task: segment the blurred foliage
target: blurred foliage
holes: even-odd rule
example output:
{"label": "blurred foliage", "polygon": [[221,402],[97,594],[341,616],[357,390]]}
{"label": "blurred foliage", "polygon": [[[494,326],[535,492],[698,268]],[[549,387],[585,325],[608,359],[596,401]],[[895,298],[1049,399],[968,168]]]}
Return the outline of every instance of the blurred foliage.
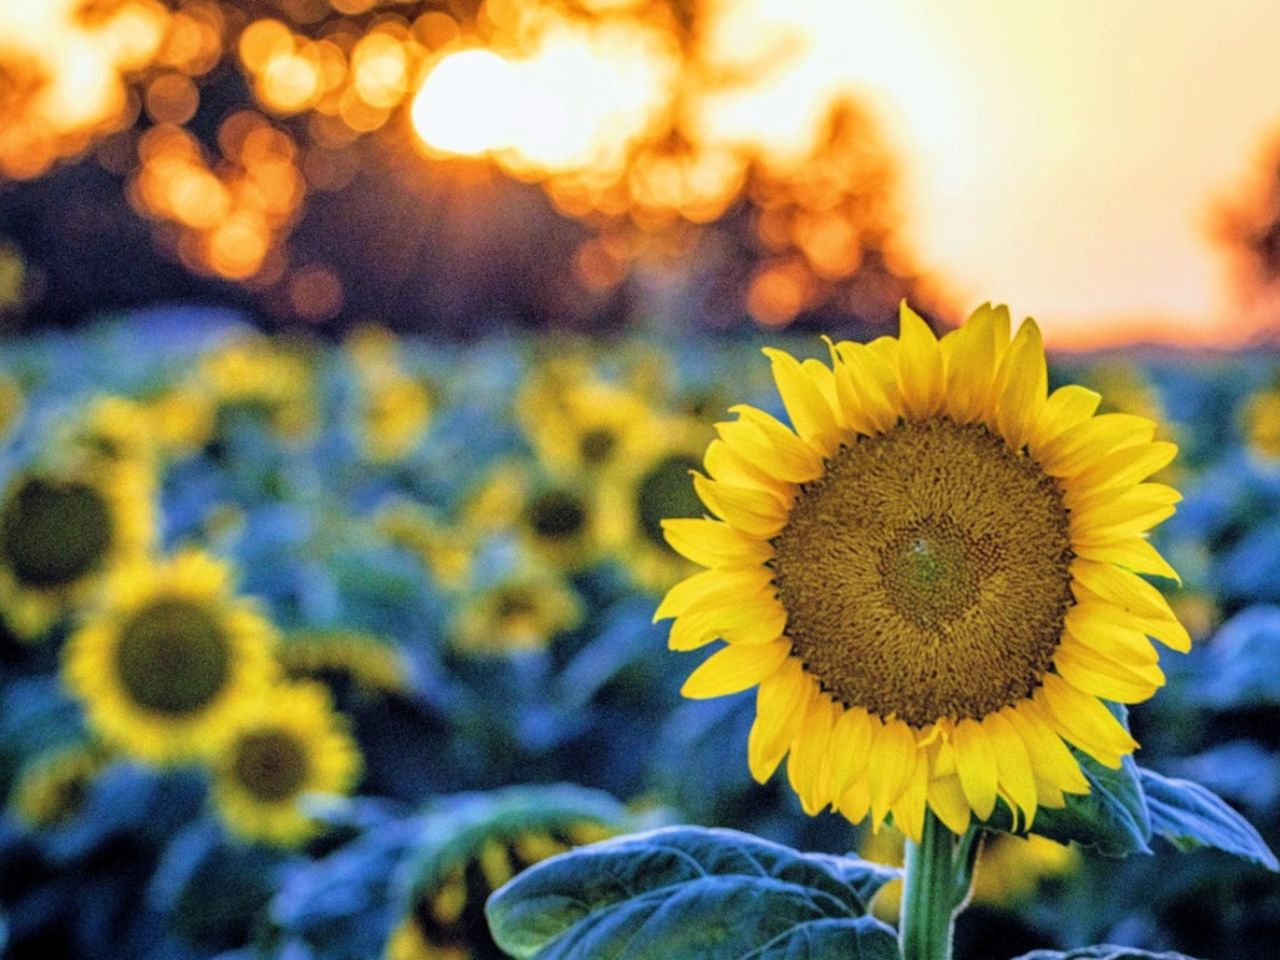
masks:
{"label": "blurred foliage", "polygon": [[[777,843],[822,854],[796,856],[797,884],[829,884],[831,871],[860,869],[876,880],[829,931],[841,943],[855,931],[871,952],[892,913],[890,893],[872,896],[892,870],[838,857],[857,845],[869,859],[893,860],[884,836],[855,838],[839,816],[804,817],[788,789],[751,782],[744,759],[750,697],[683,703],[677,693],[686,671],[650,621],[658,594],[682,568],[651,534],[653,516],[689,509],[683,488],[661,482],[669,462],[698,452],[732,394],[780,412],[752,342],[592,341],[512,336],[458,348],[361,328],[340,345],[257,337],[231,317],[186,308],[115,319],[74,334],[51,333],[9,343],[0,363],[9,413],[0,462],[0,569],[43,602],[35,620],[17,592],[0,596],[0,918],[9,958],[116,955],[163,958],[501,957],[485,926],[485,898],[525,867],[591,841],[680,822],[750,831],[763,840],[683,828],[680,842],[731,860],[745,844],[759,863]],[[1128,717],[1144,750],[1087,809],[1133,813],[1132,790],[1144,790],[1146,826],[1117,817],[1117,847],[1167,853],[1196,836],[1237,852],[1257,849],[1234,816],[1239,810],[1273,843],[1280,834],[1277,659],[1280,655],[1280,462],[1247,413],[1274,387],[1280,358],[1263,353],[1217,358],[1153,355],[1071,359],[1055,366],[1053,379],[1104,385],[1114,403],[1160,409],[1184,450],[1175,467],[1186,499],[1159,542],[1186,579],[1171,595],[1198,642],[1190,656],[1164,656],[1170,687]],[[322,684],[325,693],[304,714],[316,736],[348,737],[360,760],[360,780],[336,778],[319,793],[274,787],[306,831],[257,831],[219,798],[227,754],[154,765],[82,704],[61,679],[66,641],[109,615],[114,554],[102,551],[69,582],[39,582],[23,564],[15,482],[30,476],[142,477],[121,489],[133,514],[152,517],[138,547],[154,564],[185,550],[215,558],[234,573],[225,590],[271,625],[273,674],[262,679],[277,698],[297,684]],[[979,865],[980,902],[959,920],[958,956],[977,960],[1100,940],[1204,957],[1269,958],[1280,926],[1280,890],[1271,874],[1219,851],[1117,860],[1074,846],[1050,863],[1029,846],[991,845]],[[502,894],[492,908],[523,951],[550,932],[504,912]],[[744,877],[727,866],[716,894],[733,903]],[[789,344],[818,356],[820,341]],[[605,897],[599,910],[634,909]]]}

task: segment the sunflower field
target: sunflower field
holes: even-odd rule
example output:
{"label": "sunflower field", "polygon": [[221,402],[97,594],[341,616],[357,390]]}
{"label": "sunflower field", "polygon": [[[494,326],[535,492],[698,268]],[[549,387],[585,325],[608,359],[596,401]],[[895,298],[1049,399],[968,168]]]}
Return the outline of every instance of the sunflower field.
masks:
{"label": "sunflower field", "polygon": [[[872,673],[848,674],[822,645],[823,596],[858,568],[856,543],[833,547],[822,520],[890,500],[871,469],[855,496],[801,518],[799,504],[839,485],[808,479],[800,436],[819,436],[796,401],[795,374],[827,369],[828,346],[815,337],[770,337],[769,360],[752,339],[498,337],[460,347],[359,327],[339,342],[262,337],[230,314],[178,309],[109,318],[77,333],[32,335],[7,347],[0,368],[4,436],[0,537],[0,937],[8,957],[261,958],[898,957],[892,927],[914,907],[901,882],[904,841],[918,859],[934,825],[967,837],[973,891],[954,931],[956,956],[985,959],[1106,940],[1205,957],[1270,958],[1280,922],[1280,887],[1268,843],[1280,828],[1277,659],[1280,655],[1280,359],[1262,352],[1209,359],[1149,351],[1055,357],[1040,398],[1102,398],[1079,417],[1137,429],[1152,454],[1131,470],[1185,497],[1122,569],[1144,571],[1144,631],[1165,649],[1103,656],[1107,625],[1068,631],[1042,689],[1055,697],[1013,723],[1037,774],[1026,789],[1000,743],[988,801],[969,783],[963,722],[933,737],[955,745],[956,799],[927,790],[912,810],[913,777],[947,780],[927,742],[912,767],[893,774],[896,730],[919,737],[925,713],[972,715],[981,704],[903,700]],[[752,573],[754,541],[774,544],[769,566],[807,670],[844,695],[849,722],[812,720],[760,749],[779,634]],[[760,477],[768,466],[802,484],[793,524],[804,536],[687,547],[679,531],[713,511],[736,522],[750,510],[720,504],[734,472]],[[936,623],[949,617],[963,569],[938,531],[913,537],[884,576]],[[885,436],[913,445],[911,468],[945,474],[971,436],[886,429],[847,449],[886,463]],[[857,772],[806,774],[807,739],[848,735],[869,787],[826,797],[805,778],[856,783]],[[979,673],[934,681],[935,696],[974,696],[1003,660],[981,653],[941,660]],[[1032,481],[1018,502],[974,506],[1044,542]],[[1142,701],[1110,727],[1071,720],[1059,699]],[[1035,591],[1053,571],[1006,595],[1024,635],[1033,633]],[[716,591],[740,593],[741,626],[716,624]],[[971,490],[1004,461],[988,457],[962,474]],[[838,569],[796,577],[827,550],[840,555]],[[773,437],[769,457],[722,457]],[[710,587],[682,552],[725,573]],[[689,679],[707,640],[726,635],[707,664]],[[1108,521],[1133,526],[1138,507],[1124,504]],[[904,313],[900,362],[916,329]],[[864,356],[842,342],[829,362]],[[1029,956],[1150,956],[1114,951]],[[962,331],[1002,314],[984,307]]]}

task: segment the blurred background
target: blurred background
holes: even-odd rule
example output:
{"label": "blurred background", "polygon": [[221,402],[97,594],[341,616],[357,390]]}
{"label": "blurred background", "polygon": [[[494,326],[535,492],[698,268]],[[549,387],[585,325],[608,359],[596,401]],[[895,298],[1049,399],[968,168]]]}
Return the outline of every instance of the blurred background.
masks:
{"label": "blurred background", "polygon": [[[677,690],[696,660],[671,654],[650,615],[663,591],[688,571],[660,539],[660,518],[701,513],[687,478],[730,403],[779,408],[757,347],[766,342],[821,357],[819,333],[862,338],[893,331],[903,297],[942,329],[990,298],[1041,321],[1053,380],[1101,390],[1106,408],[1152,416],[1183,451],[1167,477],[1187,498],[1158,536],[1184,583],[1162,582],[1199,644],[1189,657],[1166,656],[1169,688],[1131,714],[1145,766],[1210,785],[1280,844],[1280,93],[1280,5],[1254,0],[1215,6],[1180,0],[1104,6],[983,0],[957,5],[871,0],[0,0],[0,957],[496,959],[482,916],[485,895],[520,869],[574,844],[670,821],[737,827],[804,848],[899,858],[895,836],[859,837],[838,817],[805,818],[782,785],[754,786],[744,764],[751,696],[682,703]],[[1266,872],[1212,852],[1112,860],[1098,852],[1005,838],[987,846],[973,908],[960,922],[960,956],[975,960],[1105,939],[1217,958],[1271,958],[1280,923],[1280,887]],[[129,652],[171,634],[207,644],[147,674]]]}

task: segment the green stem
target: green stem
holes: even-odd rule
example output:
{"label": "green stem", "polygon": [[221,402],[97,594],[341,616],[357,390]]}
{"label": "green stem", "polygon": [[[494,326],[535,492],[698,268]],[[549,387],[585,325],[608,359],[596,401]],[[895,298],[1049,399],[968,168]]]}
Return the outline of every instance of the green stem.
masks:
{"label": "green stem", "polygon": [[899,937],[903,960],[952,960],[951,942],[954,916],[968,895],[978,840],[972,831],[961,839],[951,833],[931,811],[926,811],[921,840],[918,844],[910,840],[906,842],[905,871]]}

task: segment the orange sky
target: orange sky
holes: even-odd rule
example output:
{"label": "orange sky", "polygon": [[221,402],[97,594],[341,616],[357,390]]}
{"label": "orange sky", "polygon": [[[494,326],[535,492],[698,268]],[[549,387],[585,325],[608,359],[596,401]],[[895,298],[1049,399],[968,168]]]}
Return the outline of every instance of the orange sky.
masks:
{"label": "orange sky", "polygon": [[1280,126],[1280,2],[1247,0],[1210,4],[1197,0],[1126,0],[1116,3],[1057,0],[968,0],[957,3],[904,0],[743,0],[733,15],[756,19],[774,35],[788,24],[806,34],[813,52],[787,73],[780,94],[797,102],[829,85],[852,85],[873,95],[907,163],[912,239],[926,265],[936,268],[963,302],[999,299],[1041,320],[1050,341],[1062,347],[1111,337],[1134,325],[1188,341],[1220,340],[1224,329],[1242,336],[1242,324],[1231,324],[1223,263],[1207,232],[1213,200],[1231,195],[1248,172],[1269,132]]}

